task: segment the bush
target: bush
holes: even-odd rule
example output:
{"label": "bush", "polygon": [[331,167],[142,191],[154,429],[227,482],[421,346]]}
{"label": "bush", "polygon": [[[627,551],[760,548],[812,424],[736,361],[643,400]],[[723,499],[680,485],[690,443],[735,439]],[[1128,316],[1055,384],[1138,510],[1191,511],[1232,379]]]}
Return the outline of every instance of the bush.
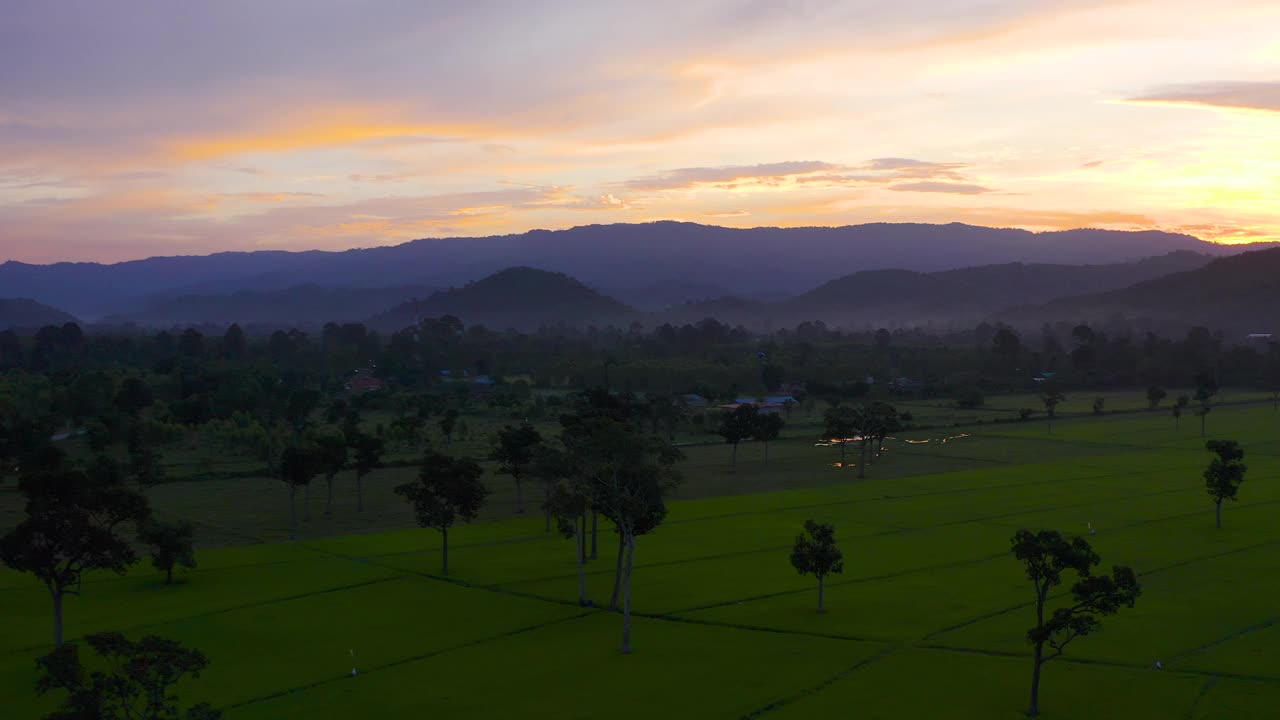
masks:
{"label": "bush", "polygon": [[1035,411],[1029,408],[1021,408],[1018,412],[1020,422],[1021,421],[1026,421],[1033,415]]}
{"label": "bush", "polygon": [[984,395],[978,387],[966,387],[956,391],[954,398],[955,403],[957,407],[968,409],[984,406],[985,401]]}

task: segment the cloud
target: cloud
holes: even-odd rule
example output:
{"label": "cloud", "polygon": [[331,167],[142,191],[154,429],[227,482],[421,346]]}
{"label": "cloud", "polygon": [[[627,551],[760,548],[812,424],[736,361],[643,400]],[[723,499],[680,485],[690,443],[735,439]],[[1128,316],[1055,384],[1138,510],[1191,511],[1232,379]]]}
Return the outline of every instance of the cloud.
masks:
{"label": "cloud", "polygon": [[750,216],[752,213],[744,209],[736,209],[738,210],[711,212],[703,213],[703,217],[714,218],[732,218]]}
{"label": "cloud", "polygon": [[1209,82],[1169,86],[1155,90],[1146,94],[1124,100],[1123,102],[1133,104],[1167,105],[1261,111],[1266,112],[1280,112],[1280,81],[1270,82]]}
{"label": "cloud", "polygon": [[816,173],[839,170],[841,166],[819,161],[788,161],[782,162],[742,166],[694,167],[670,170],[661,174],[623,182],[623,186],[631,190],[648,191],[688,189],[704,185],[726,187],[745,183],[756,184],[776,184],[790,178]]}
{"label": "cloud", "polygon": [[961,183],[937,182],[914,182],[892,185],[886,189],[902,192],[923,192],[963,194],[972,195],[993,192],[992,189],[980,185]]}
{"label": "cloud", "polygon": [[1093,161],[1084,163],[1080,165],[1080,169],[1091,169],[1099,167],[1104,164],[1104,161],[1098,160],[1100,161]]}

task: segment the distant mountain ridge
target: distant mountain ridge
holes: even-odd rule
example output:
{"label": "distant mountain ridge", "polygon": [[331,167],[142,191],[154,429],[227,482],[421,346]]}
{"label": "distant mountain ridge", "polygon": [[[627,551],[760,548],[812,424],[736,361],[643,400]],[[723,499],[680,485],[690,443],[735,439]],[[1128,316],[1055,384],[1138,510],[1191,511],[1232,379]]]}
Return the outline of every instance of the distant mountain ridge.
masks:
{"label": "distant mountain ridge", "polygon": [[0,286],[4,292],[60,307],[90,320],[136,311],[157,295],[212,295],[244,290],[263,292],[309,284],[334,288],[417,286],[445,287],[476,280],[508,267],[531,266],[565,273],[593,287],[622,288],[689,285],[726,289],[731,295],[791,294],[812,288],[838,272],[899,268],[921,273],[1001,263],[1111,264],[1183,250],[1218,256],[1238,253],[1240,248],[1217,245],[1186,235],[1153,231],[1127,232],[1088,229],[1043,233],[962,225],[878,224],[831,227],[737,229],[666,221],[640,224],[592,225],[557,231],[536,230],[516,235],[415,240],[401,245],[334,252],[232,252],[203,256],[153,258],[108,265],[89,263],[27,264],[10,261],[0,265]]}
{"label": "distant mountain ridge", "polygon": [[999,317],[1008,321],[1025,323],[1064,320],[1075,322],[1098,322],[1114,316],[1143,321],[1149,326],[1175,332],[1199,325],[1235,333],[1275,333],[1280,339],[1280,248],[1270,248],[1214,260],[1200,268],[1156,277],[1121,289],[1056,299],[1037,305],[1028,305],[1004,311]]}
{"label": "distant mountain ridge", "polygon": [[75,317],[56,308],[25,298],[0,298],[0,331],[15,329],[27,330],[40,328],[49,325],[61,325],[67,322],[79,322]]}
{"label": "distant mountain ridge", "polygon": [[326,322],[352,322],[361,321],[392,306],[414,299],[428,297],[436,289],[423,287],[355,288],[326,288],[312,283],[274,291],[238,291],[230,294],[161,296],[148,300],[138,310],[102,318],[102,324],[134,324],[151,327],[163,327],[187,324],[228,325],[232,323],[306,328],[319,326]]}

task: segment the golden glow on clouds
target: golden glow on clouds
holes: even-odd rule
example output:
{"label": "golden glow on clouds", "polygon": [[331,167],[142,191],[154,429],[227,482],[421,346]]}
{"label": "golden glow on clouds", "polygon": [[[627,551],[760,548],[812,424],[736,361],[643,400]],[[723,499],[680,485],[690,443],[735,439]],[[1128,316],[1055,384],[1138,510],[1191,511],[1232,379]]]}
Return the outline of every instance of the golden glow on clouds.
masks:
{"label": "golden glow on clouds", "polygon": [[116,91],[134,76],[112,70],[111,94],[74,84],[93,65],[79,64],[61,96],[47,84],[14,93],[0,116],[0,260],[116,259],[245,247],[334,248],[388,244],[424,236],[502,233],[594,223],[680,219],[741,227],[827,225],[877,221],[964,222],[1045,230],[1084,226],[1182,231],[1222,243],[1280,239],[1280,47],[1280,4],[1270,0],[1083,0],[992,0],[970,9],[957,2],[757,4],[749,11],[726,0],[638,9],[567,5],[552,23],[536,3],[511,8],[501,22],[460,5],[457,18],[396,18],[359,43],[340,62],[303,44],[248,60],[226,55],[223,83]]}

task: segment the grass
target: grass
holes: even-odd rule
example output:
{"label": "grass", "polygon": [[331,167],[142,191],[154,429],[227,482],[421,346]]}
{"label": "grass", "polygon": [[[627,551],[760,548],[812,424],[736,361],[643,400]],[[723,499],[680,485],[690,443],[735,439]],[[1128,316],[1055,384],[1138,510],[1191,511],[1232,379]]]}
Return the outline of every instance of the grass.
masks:
{"label": "grass", "polygon": [[[214,702],[230,720],[301,717],[745,717],[1012,718],[1023,716],[1029,676],[1030,587],[1007,548],[1018,527],[1087,532],[1106,565],[1129,563],[1140,573],[1144,596],[1046,668],[1041,705],[1044,718],[1267,718],[1280,700],[1280,580],[1280,463],[1279,414],[1261,404],[1220,406],[1208,417],[1208,435],[1240,440],[1250,469],[1239,500],[1224,509],[1225,528],[1217,530],[1199,475],[1209,459],[1195,417],[1176,430],[1168,413],[1067,414],[1050,428],[1043,420],[901,434],[860,482],[854,469],[832,467],[838,452],[799,432],[772,446],[767,469],[757,445],[742,446],[737,473],[729,473],[724,445],[687,447],[686,482],[664,525],[639,541],[636,557],[634,655],[619,654],[620,617],[604,609],[578,607],[572,543],[545,533],[537,511],[516,518],[510,479],[490,476],[496,494],[484,520],[451,533],[451,578],[440,578],[440,535],[411,527],[407,509],[390,488],[412,475],[410,467],[381,470],[367,481],[366,513],[356,514],[350,478],[340,478],[336,513],[326,518],[317,492],[300,543],[287,544],[287,495],[278,482],[253,477],[177,482],[150,491],[161,513],[199,520],[200,566],[169,588],[143,563],[122,577],[95,573],[66,608],[69,636],[107,629],[171,636],[203,650],[213,663],[204,676],[179,688],[184,698]],[[37,717],[50,703],[33,695],[34,656],[46,649],[52,631],[48,595],[28,577],[0,569],[5,632],[0,635],[0,692],[8,717]],[[827,614],[816,613],[816,583],[788,566],[788,549],[807,517],[835,523],[847,568],[827,583]],[[603,605],[612,589],[615,537],[602,522],[599,559],[587,564],[589,596]],[[0,522],[19,514],[12,488],[0,488]],[[1139,392],[1114,404],[1146,402]],[[351,649],[361,674],[350,677]],[[535,485],[525,493],[536,508]]]}

